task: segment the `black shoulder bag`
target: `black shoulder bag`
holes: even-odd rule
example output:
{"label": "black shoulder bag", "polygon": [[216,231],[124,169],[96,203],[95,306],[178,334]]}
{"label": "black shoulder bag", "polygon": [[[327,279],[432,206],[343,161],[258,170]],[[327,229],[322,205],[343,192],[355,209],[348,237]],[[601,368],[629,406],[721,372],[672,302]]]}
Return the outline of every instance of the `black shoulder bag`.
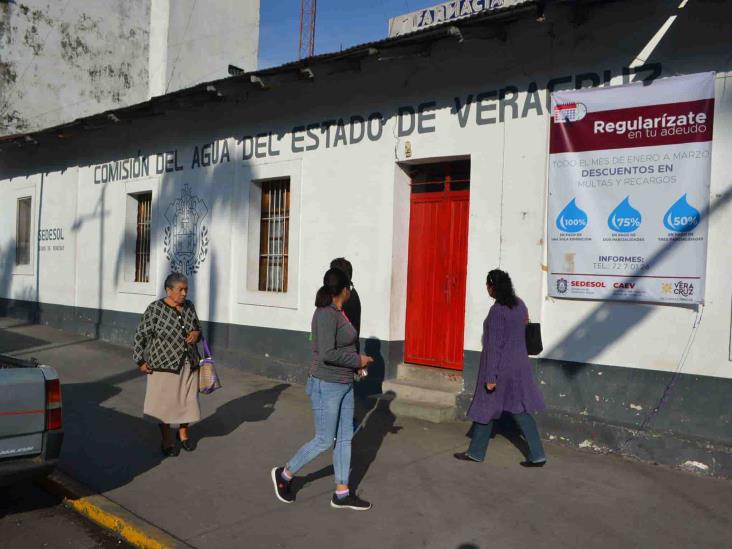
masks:
{"label": "black shoulder bag", "polygon": [[525,336],[528,355],[533,356],[538,355],[543,351],[543,347],[541,333],[541,327],[540,323],[533,323],[529,322],[525,328]]}

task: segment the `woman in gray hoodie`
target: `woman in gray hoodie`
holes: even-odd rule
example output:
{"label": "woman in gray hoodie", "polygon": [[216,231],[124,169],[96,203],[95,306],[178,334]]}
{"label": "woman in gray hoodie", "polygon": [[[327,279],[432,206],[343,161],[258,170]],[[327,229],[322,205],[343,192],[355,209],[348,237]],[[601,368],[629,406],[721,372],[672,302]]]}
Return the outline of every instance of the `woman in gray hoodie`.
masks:
{"label": "woman in gray hoodie", "polygon": [[340,270],[332,268],[325,273],[322,287],[318,290],[315,302],[316,308],[312,321],[313,356],[307,384],[307,393],[311,400],[315,423],[315,437],[303,446],[285,466],[272,469],[271,474],[276,497],[285,504],[294,502],[295,496],[291,489],[293,475],[304,466],[323,452],[333,447],[333,439],[337,440],[333,452],[336,487],[330,505],[338,509],[368,510],[372,505],[348,490],[349,479],[354,408],[353,380],[354,374],[367,367],[374,359],[357,353],[357,332],[343,311],[343,306],[350,297],[350,283],[347,276]]}

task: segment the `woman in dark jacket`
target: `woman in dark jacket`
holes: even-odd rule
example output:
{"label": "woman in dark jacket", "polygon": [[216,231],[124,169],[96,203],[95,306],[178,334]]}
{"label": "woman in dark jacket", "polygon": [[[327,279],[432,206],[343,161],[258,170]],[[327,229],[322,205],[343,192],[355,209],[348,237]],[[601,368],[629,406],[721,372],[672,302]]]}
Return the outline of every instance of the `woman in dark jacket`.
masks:
{"label": "woman in dark jacket", "polygon": [[331,506],[340,509],[368,510],[372,505],[349,491],[349,480],[354,408],[353,379],[355,374],[373,362],[372,358],[358,354],[356,348],[357,332],[343,311],[343,306],[350,296],[350,281],[343,271],[332,268],[325,273],[323,284],[316,296],[316,309],[312,321],[313,359],[307,384],[307,393],[311,400],[315,423],[315,437],[301,448],[284,467],[275,467],[271,472],[276,498],[285,503],[293,503],[295,498],[291,490],[292,477],[295,473],[323,452],[332,448],[336,483],[335,492],[331,500]]}
{"label": "woman in dark jacket", "polygon": [[178,438],[184,450],[192,451],[195,445],[188,439],[188,424],[201,420],[198,399],[198,365],[200,358],[196,345],[201,336],[200,324],[193,304],[186,299],[188,292],[188,282],[186,277],[179,273],[172,273],[165,280],[166,297],[151,303],[145,311],[136,331],[133,356],[141,372],[148,375],[143,415],[159,423],[161,429],[163,454],[168,457],[177,455],[179,451],[170,429],[171,424],[179,425]]}
{"label": "woman in dark jacket", "polygon": [[493,421],[506,412],[512,416],[523,433],[529,448],[529,459],[521,464],[527,467],[541,467],[547,462],[535,421],[531,414],[545,409],[544,401],[533,377],[525,340],[525,327],[529,320],[528,311],[524,303],[516,295],[509,275],[501,270],[493,270],[487,276],[487,289],[490,296],[496,300],[484,322],[483,343],[475,394],[467,415],[474,421],[471,431],[472,440],[467,452],[455,454],[457,459],[480,462],[484,460],[493,427]]}

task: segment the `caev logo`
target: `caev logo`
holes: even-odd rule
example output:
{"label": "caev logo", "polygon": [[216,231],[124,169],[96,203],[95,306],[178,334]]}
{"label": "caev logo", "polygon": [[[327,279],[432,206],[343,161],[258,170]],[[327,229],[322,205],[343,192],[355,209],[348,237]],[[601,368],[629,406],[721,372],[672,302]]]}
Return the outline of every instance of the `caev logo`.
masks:
{"label": "caev logo", "polygon": [[557,291],[561,294],[563,294],[567,292],[568,288],[568,283],[566,279],[562,278],[559,278],[556,283]]}
{"label": "caev logo", "polygon": [[573,198],[560,213],[556,221],[556,225],[559,230],[566,233],[578,233],[588,226],[588,215],[576,205],[576,198]]}
{"label": "caev logo", "polygon": [[573,122],[581,120],[587,115],[587,109],[585,105],[581,103],[571,102],[573,103],[558,104],[554,106],[553,114],[554,122],[559,123]]}

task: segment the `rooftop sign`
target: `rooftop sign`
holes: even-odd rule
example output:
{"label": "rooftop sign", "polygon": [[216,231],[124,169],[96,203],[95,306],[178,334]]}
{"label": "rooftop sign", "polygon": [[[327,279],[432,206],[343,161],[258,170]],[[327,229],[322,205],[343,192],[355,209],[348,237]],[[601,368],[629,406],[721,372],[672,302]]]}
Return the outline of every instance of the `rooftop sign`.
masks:
{"label": "rooftop sign", "polygon": [[389,37],[395,37],[413,32],[451,21],[510,7],[525,3],[529,0],[451,0],[432,7],[395,17],[389,20]]}

